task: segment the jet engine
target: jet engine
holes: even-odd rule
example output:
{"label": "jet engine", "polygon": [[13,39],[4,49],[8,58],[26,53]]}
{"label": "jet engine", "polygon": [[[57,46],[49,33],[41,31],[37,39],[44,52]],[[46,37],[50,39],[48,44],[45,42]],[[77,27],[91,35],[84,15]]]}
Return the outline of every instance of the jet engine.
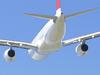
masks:
{"label": "jet engine", "polygon": [[86,43],[83,43],[79,44],[76,48],[76,53],[80,56],[82,56],[86,54],[88,50],[88,45]]}
{"label": "jet engine", "polygon": [[4,53],[4,57],[5,61],[10,62],[14,60],[15,60],[15,51],[11,48],[7,49]]}

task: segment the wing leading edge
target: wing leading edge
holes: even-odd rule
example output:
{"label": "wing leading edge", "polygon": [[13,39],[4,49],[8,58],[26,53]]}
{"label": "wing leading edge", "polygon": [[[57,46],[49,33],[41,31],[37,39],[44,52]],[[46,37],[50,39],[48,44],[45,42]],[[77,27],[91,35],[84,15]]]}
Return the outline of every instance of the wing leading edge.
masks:
{"label": "wing leading edge", "polygon": [[7,46],[20,48],[29,49],[37,48],[37,46],[36,46],[31,43],[22,42],[16,41],[3,40],[0,40],[0,45],[3,46]]}
{"label": "wing leading edge", "polygon": [[89,34],[84,36],[79,37],[70,39],[68,40],[62,41],[62,45],[65,46],[76,43],[81,42],[95,38],[100,37],[100,32],[96,32],[96,33]]}

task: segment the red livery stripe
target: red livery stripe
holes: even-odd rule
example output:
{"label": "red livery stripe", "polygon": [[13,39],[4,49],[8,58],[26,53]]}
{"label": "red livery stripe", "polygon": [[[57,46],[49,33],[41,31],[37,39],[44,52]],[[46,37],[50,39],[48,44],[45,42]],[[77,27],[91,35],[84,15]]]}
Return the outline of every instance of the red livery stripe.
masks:
{"label": "red livery stripe", "polygon": [[60,0],[56,0],[56,9],[59,9],[60,7]]}

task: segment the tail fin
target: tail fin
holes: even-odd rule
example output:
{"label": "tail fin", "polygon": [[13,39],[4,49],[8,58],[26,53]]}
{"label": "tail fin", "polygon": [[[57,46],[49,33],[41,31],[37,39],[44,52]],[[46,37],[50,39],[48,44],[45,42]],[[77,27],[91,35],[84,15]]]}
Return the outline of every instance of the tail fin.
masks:
{"label": "tail fin", "polygon": [[60,16],[62,11],[61,10],[60,4],[60,0],[56,0],[56,16]]}
{"label": "tail fin", "polygon": [[56,0],[56,9],[57,11],[60,7],[60,0]]}

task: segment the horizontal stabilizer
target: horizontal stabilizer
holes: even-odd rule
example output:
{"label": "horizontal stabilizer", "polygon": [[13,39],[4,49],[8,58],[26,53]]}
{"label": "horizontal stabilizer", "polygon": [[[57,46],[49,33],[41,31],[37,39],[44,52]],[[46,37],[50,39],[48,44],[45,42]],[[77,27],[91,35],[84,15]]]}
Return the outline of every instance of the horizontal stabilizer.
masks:
{"label": "horizontal stabilizer", "polygon": [[56,17],[55,16],[51,16],[39,14],[27,13],[24,14],[31,16],[38,18],[50,20],[48,19],[56,19]]}
{"label": "horizontal stabilizer", "polygon": [[65,19],[68,18],[81,15],[82,14],[84,14],[88,12],[91,12],[97,9],[98,8],[94,8],[86,10],[79,12],[73,13],[65,16]]}

